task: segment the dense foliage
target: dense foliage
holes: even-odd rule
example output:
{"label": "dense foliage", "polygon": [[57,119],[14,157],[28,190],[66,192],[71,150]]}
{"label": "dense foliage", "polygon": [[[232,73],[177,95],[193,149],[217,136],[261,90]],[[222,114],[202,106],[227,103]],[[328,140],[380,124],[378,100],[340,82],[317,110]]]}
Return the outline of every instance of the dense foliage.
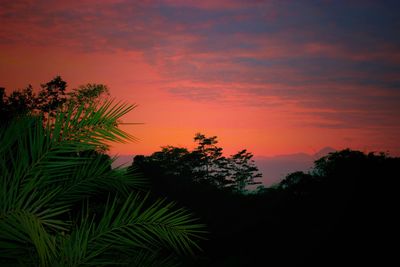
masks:
{"label": "dense foliage", "polygon": [[58,100],[50,101],[50,107],[38,113],[29,107],[25,110],[26,102],[21,103],[22,112],[10,115],[0,126],[0,266],[80,266],[84,265],[105,266],[115,265],[132,266],[165,266],[178,264],[189,255],[193,255],[199,250],[198,241],[204,232],[204,228],[188,211],[162,199],[153,197],[143,191],[145,180],[123,169],[111,169],[111,159],[102,153],[110,141],[123,142],[133,140],[132,136],[118,129],[118,120],[135,106],[119,103],[115,104],[111,101],[86,103],[78,105],[76,101],[63,102],[59,105],[53,104],[60,100],[59,94],[54,94]]}

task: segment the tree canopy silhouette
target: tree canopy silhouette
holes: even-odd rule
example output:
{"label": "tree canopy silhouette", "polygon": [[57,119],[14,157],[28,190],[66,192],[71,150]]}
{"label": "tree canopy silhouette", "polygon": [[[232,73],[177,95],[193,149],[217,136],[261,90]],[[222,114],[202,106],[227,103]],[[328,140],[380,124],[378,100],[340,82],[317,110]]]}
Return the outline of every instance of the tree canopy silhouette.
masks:
{"label": "tree canopy silhouette", "polygon": [[[142,172],[153,177],[157,176],[161,177],[168,176],[180,177],[200,184],[208,184],[220,189],[228,190],[241,193],[246,192],[247,186],[261,183],[255,179],[262,178],[254,161],[252,153],[243,150],[229,157],[223,156],[223,149],[217,145],[218,143],[216,136],[208,137],[198,132],[193,139],[197,143],[197,147],[191,151],[184,148],[170,146],[162,147],[161,151],[154,152],[152,155],[148,156],[139,155],[134,158],[131,168]],[[157,170],[158,174],[153,173]],[[151,171],[151,174],[146,171]]]}
{"label": "tree canopy silhouette", "polygon": [[32,86],[28,85],[25,89],[12,91],[9,95],[7,95],[4,88],[0,88],[0,123],[4,124],[12,119],[13,117],[28,114],[42,114],[45,118],[49,117],[54,117],[58,109],[64,105],[73,103],[77,105],[81,105],[87,107],[94,103],[98,103],[103,97],[109,94],[107,86],[100,84],[89,83],[78,87],[67,93],[67,82],[63,80],[60,76],[56,76],[50,81],[41,85],[41,88],[36,95]]}

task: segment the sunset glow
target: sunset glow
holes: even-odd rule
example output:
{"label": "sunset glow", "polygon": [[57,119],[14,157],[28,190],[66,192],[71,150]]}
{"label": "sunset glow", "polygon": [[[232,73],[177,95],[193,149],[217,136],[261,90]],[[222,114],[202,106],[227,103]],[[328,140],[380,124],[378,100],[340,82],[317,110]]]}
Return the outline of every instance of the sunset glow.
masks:
{"label": "sunset glow", "polygon": [[342,149],[347,147],[364,151],[388,151],[393,155],[400,155],[400,30],[399,1],[221,1],[206,0],[200,1],[98,1],[92,0],[70,1],[7,1],[0,2],[0,87],[5,87],[7,91],[23,88],[30,84],[37,88],[57,75],[61,75],[71,89],[85,83],[102,83],[109,86],[111,97],[139,106],[125,118],[124,122],[141,122],[145,124],[121,126],[140,140],[136,143],[115,145],[110,152],[114,154],[149,154],[166,145],[192,147],[194,134],[198,132],[217,136],[227,155],[246,148],[257,156],[266,156],[299,152],[314,153],[326,146]]}

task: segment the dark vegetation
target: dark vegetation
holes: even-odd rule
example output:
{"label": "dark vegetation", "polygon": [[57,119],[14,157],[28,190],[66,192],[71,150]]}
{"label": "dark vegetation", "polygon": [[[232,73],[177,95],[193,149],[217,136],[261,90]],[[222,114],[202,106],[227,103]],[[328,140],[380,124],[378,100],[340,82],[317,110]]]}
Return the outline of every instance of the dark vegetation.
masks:
{"label": "dark vegetation", "polygon": [[[244,193],[224,187],[219,187],[207,182],[201,182],[193,171],[193,166],[178,154],[168,152],[181,150],[169,147],[148,157],[136,156],[132,166],[141,172],[151,180],[153,192],[178,202],[196,213],[208,227],[210,234],[209,240],[201,244],[205,251],[203,260],[196,260],[197,266],[340,266],[350,264],[356,266],[374,261],[378,264],[382,264],[396,255],[394,249],[388,243],[393,236],[397,196],[395,182],[400,176],[400,158],[393,158],[383,154],[365,154],[359,151],[345,150],[333,153],[316,161],[314,168],[310,173],[296,172],[288,175],[282,182],[271,188],[258,187],[255,191]],[[182,164],[181,160],[189,165]]]}
{"label": "dark vegetation", "polygon": [[[400,158],[391,157],[383,153],[364,153],[348,149],[332,153],[316,161],[313,170],[308,173],[299,172],[291,173],[280,183],[270,188],[258,186],[260,176],[249,152],[243,150],[229,157],[224,156],[216,138],[197,134],[194,139],[198,147],[190,151],[185,148],[167,146],[149,156],[137,155],[128,170],[111,170],[111,159],[103,153],[107,148],[103,140],[124,140],[130,137],[117,129],[119,117],[132,107],[127,106],[110,117],[99,100],[108,88],[97,85],[86,85],[67,95],[62,78],[58,77],[41,88],[43,92],[35,96],[30,88],[6,96],[2,93],[1,112],[1,174],[0,257],[4,264],[67,266],[92,265],[165,266],[172,264],[192,266],[361,266],[368,263],[377,266],[387,266],[397,255],[395,232],[397,228],[398,195],[396,181],[400,176]],[[39,149],[29,136],[40,133],[49,144]],[[47,120],[31,118],[25,114],[41,114]],[[86,115],[76,115],[78,108],[89,111]],[[111,230],[118,224],[125,224],[122,231]],[[145,180],[151,194],[142,193]],[[70,107],[61,113],[56,111],[64,106]],[[66,124],[65,118],[75,117]],[[97,234],[106,229],[108,234]],[[203,222],[208,233],[203,232]],[[77,129],[86,134],[79,135]]]}

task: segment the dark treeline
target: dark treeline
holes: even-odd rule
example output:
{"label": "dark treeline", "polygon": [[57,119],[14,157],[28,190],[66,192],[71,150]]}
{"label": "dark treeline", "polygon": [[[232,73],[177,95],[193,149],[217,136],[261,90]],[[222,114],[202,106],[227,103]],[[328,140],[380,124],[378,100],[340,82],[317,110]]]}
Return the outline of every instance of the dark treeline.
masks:
{"label": "dark treeline", "polygon": [[193,170],[195,168],[187,157],[191,153],[169,153],[173,151],[177,152],[181,148],[168,147],[147,157],[136,156],[131,167],[150,179],[153,193],[175,201],[195,212],[206,224],[210,233],[209,240],[203,242],[204,254],[187,265],[192,266],[328,266],[357,265],[374,261],[380,265],[395,255],[389,241],[393,235],[395,213],[397,209],[395,180],[400,177],[400,158],[395,158],[382,154],[367,154],[349,149],[332,153],[316,161],[313,169],[310,173],[297,172],[290,174],[277,185],[271,188],[258,187],[256,191],[244,193],[217,186],[205,178],[201,180]]}

